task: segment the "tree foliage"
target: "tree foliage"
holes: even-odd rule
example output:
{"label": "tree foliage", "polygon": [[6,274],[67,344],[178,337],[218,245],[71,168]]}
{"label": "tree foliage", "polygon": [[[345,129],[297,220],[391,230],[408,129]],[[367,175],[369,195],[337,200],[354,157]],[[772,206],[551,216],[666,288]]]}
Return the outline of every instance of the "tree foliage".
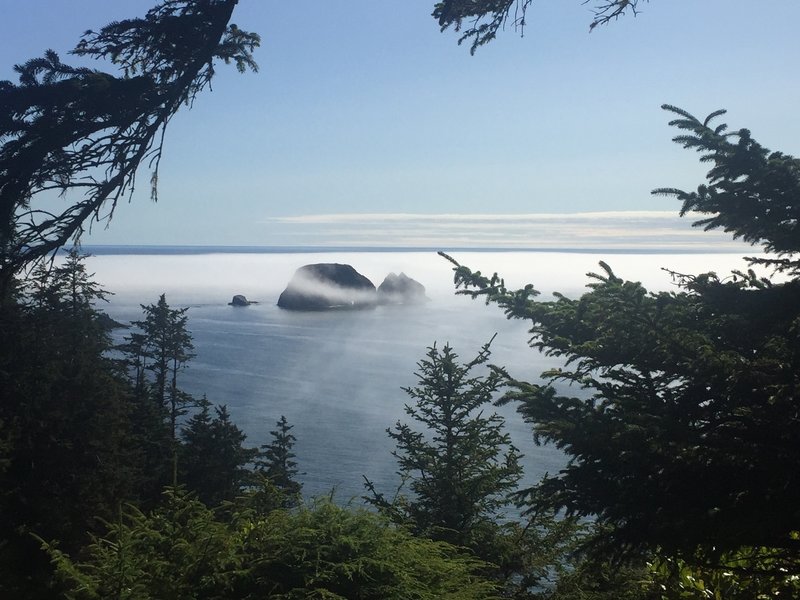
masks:
{"label": "tree foliage", "polygon": [[708,183],[701,185],[692,193],[673,188],[659,188],[653,193],[675,197],[682,202],[681,215],[696,212],[709,216],[693,223],[707,230],[720,229],[753,245],[761,244],[766,252],[777,257],[749,259],[752,264],[768,265],[795,277],[800,274],[800,259],[796,256],[800,249],[800,199],[800,159],[780,152],[771,152],[753,139],[748,129],[729,132],[726,124],[714,125],[714,120],[727,112],[723,110],[714,111],[702,122],[682,109],[664,104],[664,109],[678,116],[669,124],[685,132],[672,139],[684,147],[702,153],[700,161],[713,164],[707,175]]}
{"label": "tree foliage", "polygon": [[278,509],[262,515],[242,507],[229,518],[222,519],[197,500],[169,490],[162,506],[148,515],[129,507],[108,528],[108,532],[89,547],[86,560],[76,561],[50,544],[46,545],[69,591],[67,597],[73,599],[119,598],[129,600],[148,600],[152,598],[239,599],[273,598],[278,599],[311,598],[370,600],[443,599],[462,600],[495,598],[493,585],[476,574],[482,563],[447,544],[420,539],[368,512],[342,508],[327,501],[292,512]]}
{"label": "tree foliage", "polygon": [[[28,302],[40,308],[46,308],[56,311],[62,311],[73,316],[97,317],[98,313],[95,304],[99,301],[106,301],[110,294],[93,280],[93,274],[87,273],[84,263],[87,256],[80,253],[79,248],[71,248],[67,253],[62,264],[50,266],[38,265],[24,284],[27,289]],[[109,341],[101,337],[106,345]]]}
{"label": "tree foliage", "polygon": [[[178,375],[194,356],[194,348],[191,335],[188,330],[187,308],[171,309],[163,293],[155,304],[141,305],[145,319],[131,323],[141,331],[131,335],[125,348],[129,356],[129,364],[133,365],[136,389],[141,392],[140,401],[151,404],[150,411],[161,416],[168,428],[171,440],[172,472],[171,485],[177,485],[177,470],[179,435],[179,420],[195,402],[191,396],[178,387]],[[148,370],[153,377],[148,385],[145,375]]]}
{"label": "tree foliage", "polygon": [[714,555],[711,561],[701,548],[696,555],[681,559],[669,557],[658,557],[650,565],[650,577],[655,587],[664,591],[659,598],[663,600],[704,600],[708,598],[731,600],[740,600],[782,598],[796,598],[800,592],[800,578],[796,577],[800,570],[800,564],[797,555],[773,548],[761,548],[744,547],[737,550]]}
{"label": "tree foliage", "polygon": [[[403,520],[410,522],[417,531],[438,539],[469,546],[478,546],[487,527],[502,508],[510,503],[509,496],[516,488],[522,472],[519,462],[520,455],[503,429],[504,421],[498,413],[485,414],[501,384],[501,375],[493,370],[479,376],[472,371],[486,363],[491,354],[487,343],[474,359],[462,364],[450,346],[446,345],[440,350],[434,345],[418,364],[419,385],[404,389],[414,402],[405,406],[406,413],[422,430],[400,422],[386,432],[396,443],[394,454],[398,462],[400,479],[407,481],[413,496],[395,502],[390,510],[400,510]],[[369,500],[381,507],[391,508],[384,497],[367,480],[367,486],[374,494]]]}
{"label": "tree foliage", "polygon": [[[157,177],[165,127],[181,106],[192,103],[197,94],[209,85],[215,71],[215,61],[234,62],[240,71],[257,68],[251,54],[260,43],[257,35],[245,32],[229,22],[237,0],[164,0],[140,18],[111,23],[97,32],[87,30],[72,54],[111,61],[121,72],[116,75],[95,70],[68,66],[52,50],[15,68],[19,76],[19,84],[0,81],[0,287],[5,288],[13,275],[30,263],[39,260],[81,234],[92,222],[109,220],[118,201],[132,193],[140,164],[150,167],[152,196],[155,200]],[[45,208],[37,199],[57,192],[68,199],[68,206],[60,211]]]}
{"label": "tree foliage", "polygon": [[[470,50],[473,55],[477,48],[493,40],[499,31],[509,25],[522,34],[525,28],[527,13],[534,0],[444,0],[435,4],[432,16],[437,19],[442,30],[452,27],[458,32],[462,32],[458,42],[470,41]],[[650,0],[595,0],[593,7],[594,17],[590,24],[590,31],[600,25],[604,25],[629,13],[633,15],[637,14],[641,6]],[[584,0],[583,5],[590,1]]]}
{"label": "tree foliage", "polygon": [[[252,479],[250,465],[259,451],[245,446],[246,435],[232,421],[225,405],[213,407],[206,398],[196,399],[178,386],[178,375],[195,355],[192,337],[188,327],[187,308],[171,309],[163,293],[155,304],[142,305],[144,319],[132,323],[140,331],[131,333],[123,346],[141,419],[153,433],[161,432],[160,442],[148,447],[148,462],[156,475],[157,489],[165,485],[185,485],[210,507],[234,499]],[[189,420],[184,418],[194,410]]]}
{"label": "tree foliage", "polygon": [[86,272],[83,258],[73,251],[60,266],[52,270],[38,269],[30,279],[19,284],[17,302],[0,310],[0,472],[0,597],[51,597],[41,589],[47,580],[48,566],[30,534],[35,533],[47,539],[60,539],[64,547],[73,551],[86,541],[86,534],[97,526],[96,516],[110,518],[120,498],[138,499],[143,483],[149,477],[140,460],[140,446],[148,443],[136,429],[131,391],[125,376],[106,355],[111,343],[94,304],[105,295]]}
{"label": "tree foliage", "polygon": [[208,506],[217,506],[226,501],[233,501],[250,482],[252,473],[248,466],[257,455],[257,449],[244,446],[246,436],[232,420],[225,405],[214,407],[214,416],[211,415],[211,404],[203,398],[200,410],[193,415],[182,429],[181,433],[182,443],[179,449],[180,456],[179,467],[179,482],[189,490],[197,494],[198,498]]}
{"label": "tree foliage", "polygon": [[282,415],[276,424],[276,429],[269,432],[272,438],[268,444],[262,445],[256,464],[260,473],[264,475],[277,489],[285,495],[284,503],[287,507],[295,505],[299,502],[302,486],[296,479],[298,471],[293,448],[297,438],[290,432],[294,425],[289,425],[286,417]]}
{"label": "tree foliage", "polygon": [[557,577],[550,588],[531,598],[547,600],[667,600],[665,593],[673,588],[673,581],[660,580],[656,583],[650,565],[642,560],[634,560],[624,563],[600,561],[589,559],[580,559],[573,562],[563,562],[557,565]]}
{"label": "tree foliage", "polygon": [[[430,347],[425,358],[418,363],[418,385],[403,389],[414,402],[404,406],[412,424],[399,422],[386,432],[396,443],[394,454],[398,464],[401,486],[394,498],[388,499],[365,477],[365,485],[369,494],[365,500],[394,521],[407,527],[416,535],[467,547],[488,564],[484,572],[502,587],[504,596],[514,595],[542,582],[555,561],[564,557],[566,540],[573,538],[572,522],[559,524],[548,515],[540,515],[523,525],[506,519],[503,510],[508,508],[522,474],[519,453],[504,430],[504,418],[490,410],[503,380],[501,373],[485,368],[490,356],[490,344],[486,344],[474,359],[463,363],[449,345]],[[407,485],[410,492],[407,496],[402,489]]]}
{"label": "tree foliage", "polygon": [[[536,440],[552,442],[571,457],[566,467],[529,493],[533,506],[565,509],[570,514],[594,517],[609,528],[600,543],[616,552],[645,547],[694,557],[697,546],[715,549],[708,556],[748,546],[797,551],[796,531],[800,530],[800,481],[795,475],[800,459],[800,417],[797,401],[800,384],[800,281],[793,277],[782,281],[756,277],[755,273],[735,273],[724,279],[713,273],[692,276],[675,274],[678,292],[649,293],[640,283],[622,280],[603,262],[601,274],[590,274],[589,292],[575,300],[557,294],[554,301],[540,301],[533,285],[511,291],[497,275],[489,278],[455,263],[455,282],[464,292],[500,306],[508,317],[530,321],[533,346],[548,355],[564,358],[566,367],[545,372],[543,384],[514,380],[506,400],[518,402],[522,416],[533,425]],[[722,228],[785,256],[780,266],[792,274],[800,238],[786,235],[797,200],[798,171],[796,159],[761,149],[744,130],[734,134],[736,143],[731,147],[722,127],[713,127],[681,111],[675,125],[694,133],[676,138],[678,143],[707,150],[714,165],[708,176],[710,184],[682,197],[686,206],[711,214],[701,225]],[[589,398],[559,393],[559,382],[587,389]],[[783,198],[779,216],[771,217],[776,198]]]}

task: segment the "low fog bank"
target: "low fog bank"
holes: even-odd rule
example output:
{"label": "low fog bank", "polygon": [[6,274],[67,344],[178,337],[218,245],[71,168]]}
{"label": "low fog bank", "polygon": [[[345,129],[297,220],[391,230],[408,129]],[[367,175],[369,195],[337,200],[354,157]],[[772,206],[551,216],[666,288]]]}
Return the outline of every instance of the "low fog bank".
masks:
{"label": "low fog bank", "polygon": [[[434,252],[359,252],[331,253],[155,255],[104,255],[92,257],[87,265],[102,285],[117,294],[119,301],[147,302],[146,294],[166,293],[172,304],[227,303],[235,293],[245,294],[248,299],[273,304],[299,267],[311,263],[334,262],[349,264],[378,286],[389,272],[403,272],[425,285],[429,298],[439,302],[453,302],[452,265]],[[451,255],[462,264],[486,274],[500,272],[508,285],[521,286],[532,282],[544,295],[557,291],[571,295],[581,294],[588,280],[584,274],[599,271],[598,261],[604,260],[623,278],[640,281],[652,291],[673,289],[672,278],[662,268],[688,274],[712,271],[722,274],[747,267],[741,255],[727,253],[691,254],[621,254],[538,252],[456,252]]]}

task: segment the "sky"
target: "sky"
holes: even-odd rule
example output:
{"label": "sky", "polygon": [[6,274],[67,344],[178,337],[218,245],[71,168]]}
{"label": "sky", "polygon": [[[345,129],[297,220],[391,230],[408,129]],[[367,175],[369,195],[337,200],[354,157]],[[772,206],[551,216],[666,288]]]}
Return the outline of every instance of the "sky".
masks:
{"label": "sky", "polygon": [[[579,0],[536,0],[530,8],[524,37],[510,27],[473,56],[452,30],[441,32],[431,14],[434,0],[387,0],[307,1],[241,0],[232,22],[263,37],[257,53],[258,73],[241,74],[221,64],[211,90],[199,96],[191,110],[182,110],[168,127],[159,177],[159,202],[153,205],[145,184],[116,213],[108,228],[96,225],[83,244],[563,247],[634,247],[655,245],[732,247],[726,236],[693,231],[690,219],[678,219],[679,202],[649,194],[656,187],[696,188],[706,172],[694,154],[674,144],[662,103],[675,104],[701,117],[721,107],[729,110],[724,120],[733,128],[747,127],[764,146],[800,154],[800,79],[793,74],[800,54],[800,1],[784,0],[651,0],[635,18],[629,16],[589,33],[592,6]],[[143,14],[154,2],[93,0],[0,0],[0,79],[14,79],[13,66],[52,48],[65,59],[85,29],[100,27],[112,20]]]}

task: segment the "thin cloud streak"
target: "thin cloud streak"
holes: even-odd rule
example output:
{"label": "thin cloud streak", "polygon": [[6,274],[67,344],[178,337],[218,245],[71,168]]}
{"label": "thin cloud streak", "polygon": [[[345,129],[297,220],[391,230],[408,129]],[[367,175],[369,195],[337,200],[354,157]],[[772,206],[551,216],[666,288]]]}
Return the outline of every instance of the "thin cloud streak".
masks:
{"label": "thin cloud streak", "polygon": [[[547,221],[596,220],[661,219],[677,219],[676,213],[672,211],[599,211],[597,212],[559,213],[486,214],[448,213],[435,214],[425,213],[342,213],[284,216],[266,218],[263,222],[320,224],[349,223],[415,222],[419,221],[436,222],[446,221],[457,222],[492,222]],[[688,218],[693,218],[691,212]]]}
{"label": "thin cloud streak", "polygon": [[750,247],[721,232],[706,232],[691,225],[702,215],[690,214],[682,218],[672,211],[611,211],[607,212],[520,214],[453,214],[355,213],[300,215],[273,217],[259,222],[270,230],[271,239],[280,239],[287,245],[361,246],[366,247],[425,247],[581,249],[586,248],[747,252]]}

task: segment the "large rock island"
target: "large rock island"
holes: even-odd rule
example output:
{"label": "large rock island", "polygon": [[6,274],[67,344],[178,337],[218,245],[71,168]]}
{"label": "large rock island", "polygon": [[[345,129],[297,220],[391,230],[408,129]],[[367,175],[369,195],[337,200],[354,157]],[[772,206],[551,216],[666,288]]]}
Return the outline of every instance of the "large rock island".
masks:
{"label": "large rock island", "polygon": [[313,311],[318,310],[372,308],[377,304],[377,292],[373,283],[367,277],[357,272],[351,265],[332,263],[308,264],[298,269],[286,288],[279,297],[278,306],[284,309]]}

